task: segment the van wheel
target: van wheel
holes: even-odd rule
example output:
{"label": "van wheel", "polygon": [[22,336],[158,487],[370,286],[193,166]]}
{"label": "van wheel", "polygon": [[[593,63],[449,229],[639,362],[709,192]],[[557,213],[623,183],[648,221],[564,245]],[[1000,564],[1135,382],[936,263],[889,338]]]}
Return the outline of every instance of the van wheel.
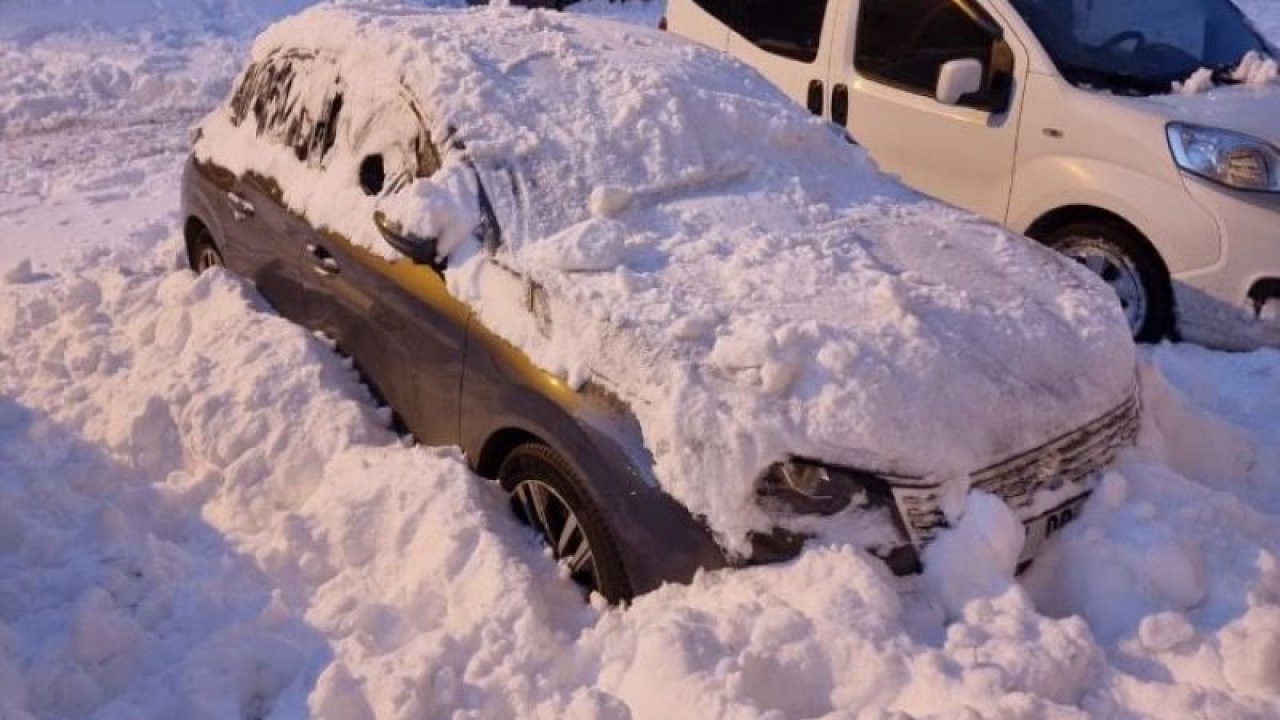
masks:
{"label": "van wheel", "polygon": [[1112,289],[1119,299],[1135,340],[1142,342],[1157,342],[1171,336],[1174,330],[1174,315],[1171,285],[1168,274],[1161,260],[1145,240],[1124,227],[1101,222],[1079,222],[1063,226],[1049,234],[1045,241],[1048,246],[1075,260],[1102,278]]}
{"label": "van wheel", "polygon": [[534,529],[551,549],[556,560],[568,568],[571,579],[588,591],[598,592],[611,602],[625,601],[631,597],[631,589],[621,560],[601,512],[591,500],[583,482],[560,455],[545,445],[531,442],[516,448],[504,460],[498,472],[498,480],[510,493],[510,505],[517,518]]}
{"label": "van wheel", "polygon": [[224,262],[222,256],[207,234],[202,234],[191,241],[188,250],[188,259],[191,269],[198,274],[215,267],[224,267]]}

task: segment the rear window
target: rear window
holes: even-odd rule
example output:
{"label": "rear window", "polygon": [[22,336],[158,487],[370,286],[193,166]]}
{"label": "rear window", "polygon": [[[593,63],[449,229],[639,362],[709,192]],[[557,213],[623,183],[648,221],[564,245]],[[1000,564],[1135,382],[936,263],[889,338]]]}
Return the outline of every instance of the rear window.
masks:
{"label": "rear window", "polygon": [[286,52],[249,65],[230,99],[231,122],[238,127],[248,123],[259,137],[292,149],[300,161],[317,166],[322,162],[335,143],[337,123],[342,112],[344,101],[341,79],[335,63],[325,58],[302,52]]}

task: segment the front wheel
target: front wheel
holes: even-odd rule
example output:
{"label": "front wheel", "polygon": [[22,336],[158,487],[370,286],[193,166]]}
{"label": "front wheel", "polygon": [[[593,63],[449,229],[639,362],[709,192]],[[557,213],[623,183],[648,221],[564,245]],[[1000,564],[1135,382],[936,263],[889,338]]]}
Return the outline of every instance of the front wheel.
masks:
{"label": "front wheel", "polygon": [[1171,336],[1174,330],[1174,314],[1172,292],[1168,274],[1158,256],[1144,240],[1125,228],[1103,223],[1087,222],[1066,225],[1049,234],[1045,241],[1048,246],[1078,262],[1103,279],[1114,291],[1123,309],[1134,339],[1140,342],[1157,342]]}
{"label": "front wheel", "polygon": [[531,443],[515,448],[503,462],[498,472],[498,479],[504,489],[509,490],[511,509],[520,520],[534,529],[551,549],[555,558],[568,569],[571,579],[588,591],[598,592],[611,602],[625,601],[631,597],[630,584],[602,513],[591,500],[583,482],[563,458],[545,445]]}

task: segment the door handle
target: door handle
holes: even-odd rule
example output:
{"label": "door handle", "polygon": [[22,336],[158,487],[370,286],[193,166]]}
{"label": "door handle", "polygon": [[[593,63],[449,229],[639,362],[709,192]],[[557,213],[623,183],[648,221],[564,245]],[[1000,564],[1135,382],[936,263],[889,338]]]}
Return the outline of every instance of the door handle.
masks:
{"label": "door handle", "polygon": [[232,210],[233,217],[238,221],[243,221],[253,217],[255,213],[255,208],[248,200],[239,194],[233,191],[226,192],[226,198]]}
{"label": "door handle", "polygon": [[849,111],[849,90],[847,86],[843,84],[838,84],[833,87],[831,105],[831,118],[833,122],[842,127],[847,127]]}
{"label": "door handle", "polygon": [[340,270],[339,266],[336,260],[328,250],[323,247],[313,243],[306,244],[306,250],[311,259],[313,265],[313,269],[318,275],[330,276],[338,274]]}
{"label": "door handle", "polygon": [[820,117],[824,114],[824,85],[822,81],[817,79],[812,79],[808,86],[806,108],[813,114]]}

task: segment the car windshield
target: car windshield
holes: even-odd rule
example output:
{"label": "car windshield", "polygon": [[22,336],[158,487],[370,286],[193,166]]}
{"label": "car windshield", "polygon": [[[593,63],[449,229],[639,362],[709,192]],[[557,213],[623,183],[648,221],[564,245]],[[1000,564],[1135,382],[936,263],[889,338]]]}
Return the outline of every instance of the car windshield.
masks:
{"label": "car windshield", "polygon": [[1267,54],[1267,46],[1231,0],[1011,0],[1067,80],[1075,84],[1101,88],[1127,94],[1144,95],[1170,92],[1173,82],[1185,80],[1199,68],[1210,68],[1219,82],[1232,82],[1231,73],[1249,51]]}

